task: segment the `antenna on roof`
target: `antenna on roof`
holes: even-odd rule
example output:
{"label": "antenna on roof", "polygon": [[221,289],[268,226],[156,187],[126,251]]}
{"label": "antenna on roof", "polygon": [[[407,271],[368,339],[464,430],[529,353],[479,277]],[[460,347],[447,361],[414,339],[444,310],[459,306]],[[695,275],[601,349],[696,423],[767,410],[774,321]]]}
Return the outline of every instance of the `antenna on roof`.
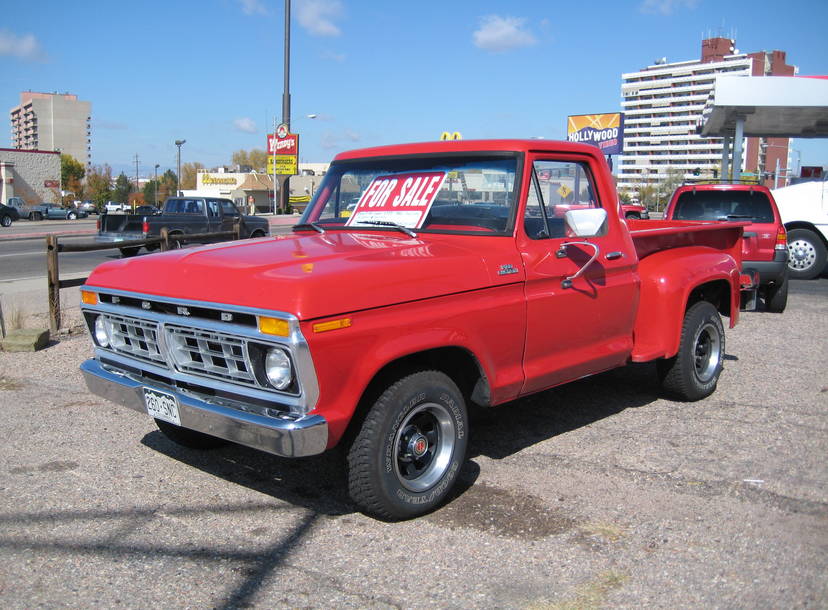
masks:
{"label": "antenna on roof", "polygon": [[655,65],[664,65],[667,63],[667,59],[666,57],[662,57],[658,59],[657,59],[654,61]]}

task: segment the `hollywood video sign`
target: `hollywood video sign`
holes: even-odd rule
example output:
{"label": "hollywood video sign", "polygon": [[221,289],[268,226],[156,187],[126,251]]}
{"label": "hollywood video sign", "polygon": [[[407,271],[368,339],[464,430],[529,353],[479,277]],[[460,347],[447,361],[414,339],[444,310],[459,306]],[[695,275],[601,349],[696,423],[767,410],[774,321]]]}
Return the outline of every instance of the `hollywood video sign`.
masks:
{"label": "hollywood video sign", "polygon": [[621,154],[623,149],[623,129],[624,115],[620,113],[607,113],[603,114],[569,116],[567,124],[567,141],[584,143],[596,145],[606,155]]}

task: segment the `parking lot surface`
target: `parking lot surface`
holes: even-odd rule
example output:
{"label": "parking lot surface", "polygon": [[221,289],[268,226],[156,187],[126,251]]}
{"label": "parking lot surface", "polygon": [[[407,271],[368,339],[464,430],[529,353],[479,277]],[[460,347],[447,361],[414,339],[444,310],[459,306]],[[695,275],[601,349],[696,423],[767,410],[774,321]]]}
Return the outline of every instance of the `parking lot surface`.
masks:
{"label": "parking lot surface", "polygon": [[653,365],[636,365],[587,379],[474,415],[469,456],[458,493],[448,505],[427,517],[403,523],[384,523],[356,513],[348,500],[338,453],[299,460],[280,459],[235,445],[204,453],[180,448],[163,438],[150,419],[87,393],[77,367],[92,351],[87,337],[71,338],[34,354],[0,353],[0,435],[0,604],[5,608],[60,607],[268,608],[279,607],[440,608],[496,607],[513,608],[681,607],[824,608],[828,603],[828,375],[828,299],[816,294],[795,293],[785,314],[747,313],[727,335],[727,362],[717,393],[700,403],[682,404],[659,398]]}

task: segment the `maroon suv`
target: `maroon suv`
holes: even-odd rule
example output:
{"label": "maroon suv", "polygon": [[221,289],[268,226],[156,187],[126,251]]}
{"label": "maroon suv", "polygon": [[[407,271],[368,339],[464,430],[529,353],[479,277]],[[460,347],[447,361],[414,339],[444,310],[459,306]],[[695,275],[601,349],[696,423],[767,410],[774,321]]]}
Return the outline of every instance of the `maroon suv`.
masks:
{"label": "maroon suv", "polygon": [[781,313],[786,308],[788,287],[787,249],[787,235],[771,192],[767,187],[747,184],[699,184],[681,186],[674,193],[665,211],[664,219],[672,220],[714,221],[719,222],[750,222],[744,229],[742,256],[743,271],[755,271],[759,273],[760,293],[764,300],[766,310]]}

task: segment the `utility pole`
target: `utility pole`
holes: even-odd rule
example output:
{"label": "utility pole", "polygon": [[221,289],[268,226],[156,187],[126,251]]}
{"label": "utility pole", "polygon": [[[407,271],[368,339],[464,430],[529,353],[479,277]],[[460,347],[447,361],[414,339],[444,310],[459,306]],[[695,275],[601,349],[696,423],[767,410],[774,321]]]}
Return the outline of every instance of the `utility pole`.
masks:
{"label": "utility pole", "polygon": [[[284,0],[284,7],[284,81],[282,103],[282,121],[288,128],[288,132],[290,132],[290,93],[289,84],[290,80],[289,76],[290,70],[290,24],[291,0]],[[286,175],[281,178],[280,209],[283,211],[287,211],[289,204],[289,184],[290,176]],[[276,171],[274,163],[274,178]]]}

